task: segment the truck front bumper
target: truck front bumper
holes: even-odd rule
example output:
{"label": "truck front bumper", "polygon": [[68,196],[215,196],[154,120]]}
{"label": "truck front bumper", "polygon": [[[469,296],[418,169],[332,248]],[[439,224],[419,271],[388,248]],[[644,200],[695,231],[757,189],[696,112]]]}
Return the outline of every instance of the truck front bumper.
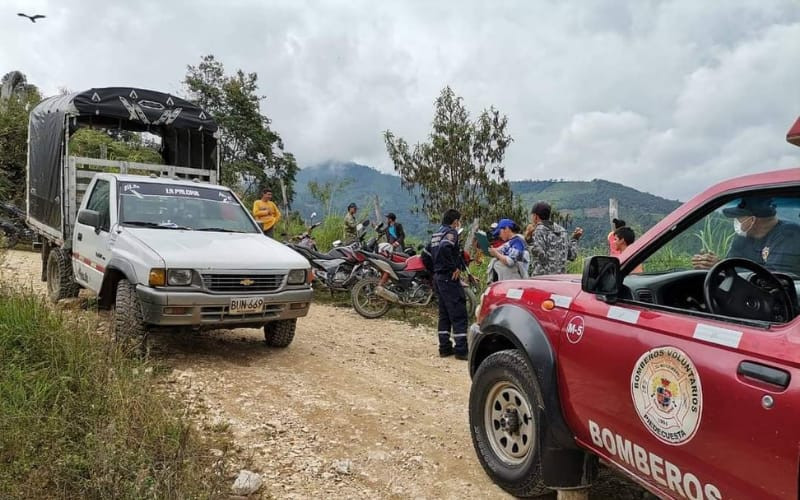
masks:
{"label": "truck front bumper", "polygon": [[247,296],[263,297],[266,303],[262,311],[243,314],[230,314],[231,299],[241,299],[243,295],[227,294],[212,294],[201,292],[184,292],[170,291],[143,286],[138,286],[137,293],[142,309],[144,322],[151,325],[170,327],[213,328],[259,326],[271,321],[297,318],[307,316],[312,296],[312,289],[297,289],[268,294],[255,294]]}

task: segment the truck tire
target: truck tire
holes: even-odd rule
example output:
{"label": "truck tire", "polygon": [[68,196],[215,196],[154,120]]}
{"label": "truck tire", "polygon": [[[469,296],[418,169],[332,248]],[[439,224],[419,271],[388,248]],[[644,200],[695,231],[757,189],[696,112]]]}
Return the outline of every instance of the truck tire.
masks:
{"label": "truck tire", "polygon": [[469,409],[470,428],[473,444],[481,464],[486,472],[496,484],[514,496],[527,497],[542,495],[550,491],[542,482],[541,460],[539,446],[542,423],[540,419],[543,397],[535,376],[530,369],[523,354],[516,350],[503,350],[490,355],[479,367],[474,376],[470,392]]}
{"label": "truck tire", "polygon": [[284,348],[289,346],[293,340],[296,328],[296,319],[274,321],[264,325],[265,343],[270,346]]}
{"label": "truck tire", "polygon": [[147,353],[147,327],[144,323],[142,309],[134,285],[126,279],[122,279],[118,282],[112,322],[112,335],[114,340],[121,345],[123,349],[128,350],[138,357],[145,357]]}
{"label": "truck tire", "polygon": [[351,299],[354,309],[362,316],[369,319],[376,319],[386,314],[391,306],[390,302],[376,295],[374,291],[378,285],[379,279],[375,277],[368,277],[355,284],[351,290]]}
{"label": "truck tire", "polygon": [[47,290],[50,300],[55,303],[64,298],[76,297],[79,293],[80,287],[74,280],[72,265],[70,258],[65,251],[59,248],[53,248],[50,252],[47,261],[46,273],[47,275]]}

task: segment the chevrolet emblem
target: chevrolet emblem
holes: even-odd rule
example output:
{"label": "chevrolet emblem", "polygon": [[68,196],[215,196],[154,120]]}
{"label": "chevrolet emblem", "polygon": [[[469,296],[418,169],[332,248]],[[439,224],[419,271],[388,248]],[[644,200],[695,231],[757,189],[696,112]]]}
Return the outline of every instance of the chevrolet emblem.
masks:
{"label": "chevrolet emblem", "polygon": [[251,279],[248,278],[241,280],[239,283],[244,286],[249,286],[256,282],[255,281]]}

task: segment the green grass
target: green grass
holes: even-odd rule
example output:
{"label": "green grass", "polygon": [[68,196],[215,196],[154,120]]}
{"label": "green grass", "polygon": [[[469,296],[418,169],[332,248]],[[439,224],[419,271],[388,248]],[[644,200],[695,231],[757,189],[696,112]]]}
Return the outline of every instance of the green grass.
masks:
{"label": "green grass", "polygon": [[720,217],[709,216],[704,219],[702,227],[695,232],[695,235],[699,240],[701,244],[701,250],[711,252],[718,256],[725,256],[730,248],[733,239],[735,235],[731,224],[728,220],[720,219]]}
{"label": "green grass", "polygon": [[158,389],[161,369],[146,362],[129,359],[80,314],[72,316],[51,309],[37,297],[0,291],[0,498],[210,498],[223,496],[227,486],[222,485],[224,467],[206,452],[210,447],[226,449],[227,436],[212,436],[213,442],[203,442],[181,415],[184,410],[181,405]]}
{"label": "green grass", "polygon": [[587,248],[582,248],[579,243],[578,255],[574,261],[567,261],[566,268],[567,273],[572,274],[582,274],[585,266],[585,261],[591,257],[597,255],[609,255],[608,245],[602,246],[598,246]]}
{"label": "green grass", "polygon": [[[315,240],[318,250],[324,252],[330,250],[334,241],[339,240],[343,240],[344,234],[344,217],[330,216],[323,220],[321,225],[315,228],[312,232],[312,236]],[[302,222],[295,218],[292,218],[288,221],[279,221],[278,233],[286,233],[286,236],[275,236],[282,241],[286,240],[290,242],[292,237],[298,236],[305,232],[307,228]],[[365,240],[367,240],[375,234],[373,230],[369,228]]]}

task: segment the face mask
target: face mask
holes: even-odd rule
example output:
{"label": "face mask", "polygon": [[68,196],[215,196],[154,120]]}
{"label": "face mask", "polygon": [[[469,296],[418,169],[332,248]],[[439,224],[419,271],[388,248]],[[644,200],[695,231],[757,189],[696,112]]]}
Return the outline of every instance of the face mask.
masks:
{"label": "face mask", "polygon": [[739,236],[747,236],[747,232],[752,228],[755,218],[756,217],[752,217],[752,221],[748,224],[746,230],[743,225],[738,219],[734,219],[733,224],[735,233]]}

